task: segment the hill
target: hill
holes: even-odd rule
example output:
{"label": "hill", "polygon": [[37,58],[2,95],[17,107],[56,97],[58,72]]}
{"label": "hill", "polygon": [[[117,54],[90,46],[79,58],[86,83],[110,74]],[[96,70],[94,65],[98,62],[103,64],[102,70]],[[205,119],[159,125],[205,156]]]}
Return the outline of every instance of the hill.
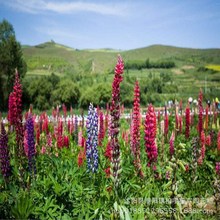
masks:
{"label": "hill", "polygon": [[[93,49],[81,50],[63,45],[53,42],[48,42],[34,46],[23,46],[23,54],[27,64],[28,70],[26,78],[35,76],[50,75],[53,73],[61,77],[70,77],[81,89],[83,94],[89,88],[98,84],[105,84],[110,86],[113,76],[113,71],[116,61],[118,52],[122,55],[125,64],[130,62],[138,64],[148,62],[155,64],[150,68],[127,68],[124,75],[125,81],[122,85],[124,89],[124,102],[132,103],[133,83],[137,78],[142,84],[142,88],[144,94],[142,98],[147,100],[147,102],[158,103],[162,104],[166,100],[180,98],[186,99],[190,96],[197,98],[199,89],[203,88],[206,98],[210,98],[214,96],[220,96],[220,49],[202,49],[184,48],[161,45],[157,45],[125,51],[119,51],[107,48],[101,49]],[[159,64],[164,62],[172,62],[176,65],[172,68],[166,68]],[[92,93],[89,90],[87,94]]]}
{"label": "hill", "polygon": [[120,53],[125,61],[132,60],[144,60],[148,59],[153,60],[172,60],[178,63],[186,65],[187,64],[199,65],[208,64],[220,64],[220,49],[200,49],[182,48],[170,46],[159,45],[155,45],[143,48],[125,51],[116,51],[112,49],[96,49],[81,50],[75,49],[53,42],[47,42],[42,44],[34,46],[27,46],[23,47],[23,51],[25,59],[26,59],[29,71],[40,69],[46,69],[45,66],[56,71],[60,73],[64,72],[68,65],[78,71],[83,70],[99,73],[103,73],[110,70],[114,65],[117,53]]}

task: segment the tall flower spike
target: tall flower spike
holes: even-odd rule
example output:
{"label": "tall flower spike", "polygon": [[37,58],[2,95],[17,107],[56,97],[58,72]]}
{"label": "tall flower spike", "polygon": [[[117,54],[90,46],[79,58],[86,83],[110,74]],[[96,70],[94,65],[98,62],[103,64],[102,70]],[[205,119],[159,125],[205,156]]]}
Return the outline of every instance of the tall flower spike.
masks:
{"label": "tall flower spike", "polygon": [[185,138],[188,139],[189,139],[190,133],[190,110],[189,106],[187,106],[185,112]]}
{"label": "tall flower spike", "polygon": [[89,173],[91,170],[93,173],[98,171],[98,152],[97,148],[98,142],[98,117],[97,112],[91,103],[90,104],[88,112],[87,125],[86,123],[87,132],[86,151],[87,165]]}
{"label": "tall flower spike", "polygon": [[29,114],[26,124],[27,133],[27,137],[28,153],[28,164],[29,170],[31,174],[31,175],[36,174],[36,170],[35,153],[36,155],[35,148],[34,131],[34,124],[33,119],[31,114]]}
{"label": "tall flower spike", "polygon": [[112,97],[110,109],[111,118],[110,139],[110,144],[112,148],[112,158],[111,165],[112,167],[111,172],[111,176],[113,180],[114,184],[114,186],[116,189],[119,185],[119,175],[121,171],[120,156],[120,148],[118,138],[119,130],[120,124],[119,126],[120,114],[120,83],[121,83],[123,79],[122,75],[124,70],[124,64],[122,59],[121,56],[118,56],[118,60],[116,65],[115,68],[115,73],[112,85]]}
{"label": "tall flower spike", "polygon": [[131,141],[132,139],[131,144],[132,144],[131,149],[133,149],[134,159],[134,165],[138,174],[142,177],[143,177],[143,174],[141,166],[140,155],[140,90],[139,86],[138,81],[136,81],[134,91],[134,100],[132,116],[132,124]]}
{"label": "tall flower spike", "polygon": [[100,111],[99,116],[99,128],[98,141],[98,145],[101,146],[102,146],[102,142],[104,138],[105,134],[104,131],[105,133],[104,128],[104,116],[102,111]]}
{"label": "tall flower spike", "polygon": [[148,110],[146,114],[145,125],[145,140],[146,152],[149,160],[148,165],[150,167],[154,166],[157,160],[158,155],[156,143],[156,126],[155,128],[156,115],[153,107],[151,104],[148,106]]}
{"label": "tall flower spike", "polygon": [[217,141],[217,150],[220,151],[220,131],[218,132]]}
{"label": "tall flower spike", "polygon": [[10,160],[9,153],[8,142],[8,138],[3,122],[1,124],[0,144],[0,158],[1,172],[5,180],[9,177],[10,173]]}
{"label": "tall flower spike", "polygon": [[19,173],[20,171],[21,181],[22,183],[24,180],[24,162],[23,158],[25,154],[24,151],[24,144],[23,140],[24,136],[24,130],[22,122],[22,87],[20,81],[19,75],[17,71],[16,71],[14,84],[13,87],[13,105],[12,103],[13,115],[14,119],[11,121],[13,121],[16,133],[16,144],[17,142],[16,154],[18,155]]}
{"label": "tall flower spike", "polygon": [[165,108],[164,123],[164,135],[166,139],[168,134],[169,128],[169,118],[166,107]]}
{"label": "tall flower spike", "polygon": [[172,159],[172,155],[173,156],[175,152],[174,145],[175,135],[174,137],[174,132],[172,132],[169,143],[170,147],[170,155]]}
{"label": "tall flower spike", "polygon": [[15,81],[13,88],[13,98],[14,104],[13,103],[14,114],[15,118],[16,116],[15,122],[16,136],[17,146],[19,146],[19,152],[20,156],[23,156],[24,154],[23,141],[23,133],[22,116],[22,87],[20,82],[20,78],[19,77],[18,72],[16,72]]}
{"label": "tall flower spike", "polygon": [[9,96],[8,107],[8,120],[10,123],[10,125],[15,125],[16,121],[16,117],[15,113],[16,113],[15,111],[14,94],[12,91]]}
{"label": "tall flower spike", "polygon": [[198,121],[198,131],[200,137],[201,135],[201,133],[203,129],[203,108],[202,103],[203,97],[202,90],[200,89],[198,101],[199,112]]}
{"label": "tall flower spike", "polygon": [[74,137],[75,143],[78,143],[78,118],[76,114],[75,116],[74,129]]}

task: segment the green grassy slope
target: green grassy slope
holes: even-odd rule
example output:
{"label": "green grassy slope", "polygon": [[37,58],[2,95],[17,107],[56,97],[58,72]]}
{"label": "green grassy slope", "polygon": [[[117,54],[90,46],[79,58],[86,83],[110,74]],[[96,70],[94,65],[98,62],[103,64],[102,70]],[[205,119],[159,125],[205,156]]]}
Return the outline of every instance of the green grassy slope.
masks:
{"label": "green grassy slope", "polygon": [[[140,71],[136,70],[129,70],[126,74],[130,77],[136,78],[140,80],[148,78],[150,74],[157,78],[162,73],[166,73],[172,75],[172,82],[178,86],[178,90],[175,95],[181,95],[182,97],[197,96],[199,88],[203,88],[205,92],[214,91],[218,97],[220,94],[220,72],[212,70],[205,69],[205,67],[211,64],[216,65],[220,64],[220,49],[200,49],[182,48],[170,46],[157,45],[126,51],[115,51],[111,49],[87,50],[78,50],[52,42],[47,42],[36,46],[24,46],[23,51],[24,57],[27,63],[28,69],[27,75],[32,76],[48,75],[53,72],[61,76],[67,74],[88,74],[96,74],[96,81],[97,79],[97,73],[100,78],[100,82],[104,76],[107,80],[111,80],[112,78],[109,74],[113,69],[115,65],[118,53],[121,54],[125,62],[132,60],[143,60],[150,59],[150,61],[155,61],[166,60],[175,62],[176,67],[172,69],[144,69]],[[202,66],[204,69],[198,71]]]}

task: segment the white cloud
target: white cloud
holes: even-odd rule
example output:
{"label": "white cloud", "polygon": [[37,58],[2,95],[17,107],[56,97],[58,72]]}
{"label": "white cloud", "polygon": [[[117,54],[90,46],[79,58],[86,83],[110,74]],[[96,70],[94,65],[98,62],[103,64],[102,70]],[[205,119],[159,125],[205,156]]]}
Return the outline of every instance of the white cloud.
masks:
{"label": "white cloud", "polygon": [[107,15],[113,15],[122,16],[126,15],[127,11],[127,5],[120,3],[112,4],[114,3],[101,3],[91,2],[73,1],[75,2],[69,1],[64,1],[60,2],[49,0],[51,1],[45,0],[8,0],[6,1],[0,1],[1,2],[7,6],[8,6],[16,10],[28,13],[33,13],[35,14],[45,12],[45,11],[58,13],[65,14],[76,12],[93,12],[98,14]]}

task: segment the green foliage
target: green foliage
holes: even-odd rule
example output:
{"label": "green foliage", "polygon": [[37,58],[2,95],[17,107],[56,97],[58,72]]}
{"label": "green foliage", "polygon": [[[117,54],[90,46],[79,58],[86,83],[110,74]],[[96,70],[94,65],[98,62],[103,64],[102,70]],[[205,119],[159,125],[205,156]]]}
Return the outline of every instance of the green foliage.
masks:
{"label": "green foliage", "polygon": [[0,23],[0,100],[1,98],[0,106],[0,110],[6,109],[7,105],[8,96],[12,89],[15,76],[15,69],[17,69],[21,77],[21,78],[25,76],[26,70],[26,64],[24,60],[23,61],[21,46],[16,40],[15,33],[13,27],[8,21],[4,20]]}
{"label": "green foliage", "polygon": [[23,193],[22,191],[16,200],[16,201],[13,207],[11,208],[11,212],[14,218],[17,219],[29,219],[29,218],[32,213],[34,209],[34,205],[32,201],[27,192],[23,191]]}
{"label": "green foliage", "polygon": [[150,62],[148,58],[146,61],[138,60],[134,60],[132,61],[128,60],[125,64],[125,69],[136,69],[140,70],[145,68],[149,69],[154,68],[163,68],[167,69],[175,67],[175,63],[172,61],[162,61],[154,62]]}
{"label": "green foliage", "polygon": [[51,99],[54,107],[55,102],[56,104],[60,104],[64,103],[67,106],[69,107],[73,105],[76,107],[78,105],[78,101],[80,96],[80,92],[78,86],[68,79],[64,79],[66,80],[61,80],[57,85],[56,90],[55,88],[52,92]]}

